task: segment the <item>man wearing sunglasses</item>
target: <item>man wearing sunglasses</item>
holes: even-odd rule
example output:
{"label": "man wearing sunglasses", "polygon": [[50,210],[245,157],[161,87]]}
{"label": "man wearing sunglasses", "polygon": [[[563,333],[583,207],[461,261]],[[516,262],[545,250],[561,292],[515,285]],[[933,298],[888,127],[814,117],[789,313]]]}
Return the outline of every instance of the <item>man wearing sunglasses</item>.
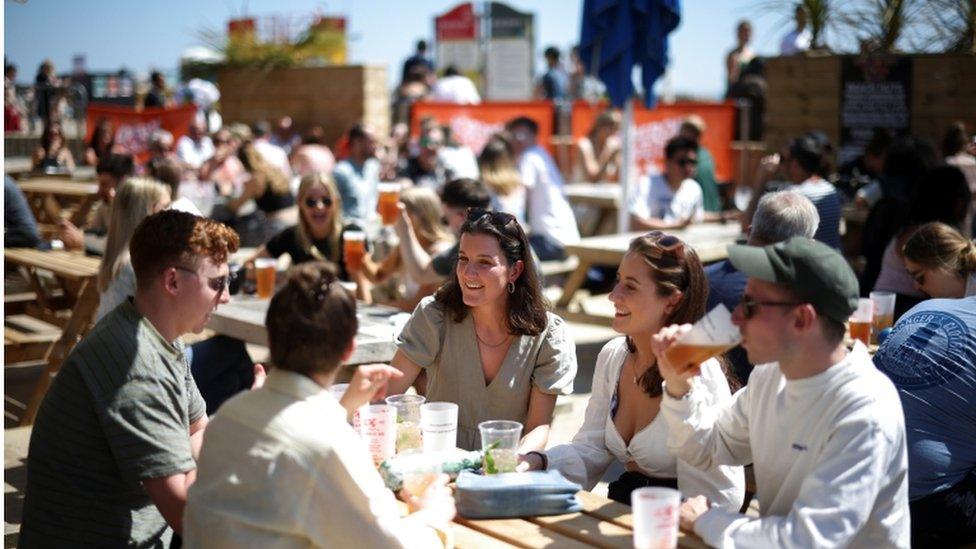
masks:
{"label": "man wearing sunglasses", "polygon": [[663,174],[653,174],[640,180],[629,208],[631,226],[632,230],[663,230],[683,228],[693,222],[701,222],[704,218],[704,206],[702,189],[699,183],[693,179],[695,175],[698,161],[698,144],[689,138],[678,136],[669,140],[665,148],[665,169]]}
{"label": "man wearing sunglasses", "polygon": [[670,429],[668,446],[677,456],[697,467],[754,464],[760,512],[759,519],[711,507],[704,497],[696,496],[683,503],[680,512],[681,527],[694,530],[707,544],[718,547],[910,547],[905,419],[892,381],[874,367],[867,349],[859,342],[849,351],[845,343],[845,322],[856,308],[859,293],[856,278],[842,256],[826,245],[796,236],[784,242],[763,247],[731,246],[728,253],[733,266],[749,276],[743,298],[733,314],[750,361],[757,364],[746,387],[734,395],[728,407],[719,408],[701,399],[694,386],[700,364],[670,364],[664,352],[689,326],[669,326],[653,338],[665,392],[660,406]]}
{"label": "man wearing sunglasses", "polygon": [[238,249],[238,235],[224,225],[180,211],[168,210],[147,217],[137,228],[130,242],[131,260],[137,283],[135,297],[109,312],[71,352],[41,404],[31,436],[21,538],[22,546],[60,546],[81,544],[95,546],[168,546],[174,532],[180,533],[187,491],[195,478],[195,462],[207,421],[205,404],[195,384],[179,336],[202,331],[215,307],[229,300],[227,257]]}

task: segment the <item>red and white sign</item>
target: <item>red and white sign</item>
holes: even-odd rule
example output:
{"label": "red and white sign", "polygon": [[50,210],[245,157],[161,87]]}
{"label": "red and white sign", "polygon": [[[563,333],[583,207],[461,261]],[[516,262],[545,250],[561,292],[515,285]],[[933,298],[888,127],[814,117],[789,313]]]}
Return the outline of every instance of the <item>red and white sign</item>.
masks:
{"label": "red and white sign", "polygon": [[87,129],[86,142],[90,140],[95,127],[100,119],[105,118],[112,122],[115,132],[115,145],[125,154],[132,154],[138,163],[144,162],[148,157],[148,142],[153,132],[159,129],[165,129],[174,135],[174,142],[187,133],[189,125],[194,119],[197,108],[193,105],[187,105],[171,108],[155,108],[136,111],[130,108],[96,105],[90,104],[87,111]]}
{"label": "red and white sign", "polygon": [[477,38],[477,21],[472,3],[466,3],[457,6],[445,14],[435,18],[435,25],[436,37],[438,41],[447,40],[473,40]]}

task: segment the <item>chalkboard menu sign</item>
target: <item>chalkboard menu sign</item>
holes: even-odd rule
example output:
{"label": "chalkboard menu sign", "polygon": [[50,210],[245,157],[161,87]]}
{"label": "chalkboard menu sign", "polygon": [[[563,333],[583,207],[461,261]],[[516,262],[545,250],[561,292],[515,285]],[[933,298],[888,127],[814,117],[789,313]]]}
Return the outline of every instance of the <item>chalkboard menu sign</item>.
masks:
{"label": "chalkboard menu sign", "polygon": [[905,56],[844,56],[842,60],[842,80],[840,104],[840,141],[837,160],[840,166],[862,155],[865,146],[877,129],[886,129],[893,137],[907,135],[911,132],[912,78],[912,58]]}

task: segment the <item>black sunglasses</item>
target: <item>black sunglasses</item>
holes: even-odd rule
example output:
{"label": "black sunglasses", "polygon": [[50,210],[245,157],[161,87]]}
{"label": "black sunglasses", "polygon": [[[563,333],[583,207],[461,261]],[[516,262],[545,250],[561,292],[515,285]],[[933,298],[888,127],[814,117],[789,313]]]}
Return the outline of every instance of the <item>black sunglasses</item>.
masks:
{"label": "black sunglasses", "polygon": [[656,259],[660,259],[664,252],[668,252],[675,257],[681,256],[683,251],[684,242],[677,237],[657,230],[649,232],[644,236],[654,239],[654,243],[659,250]]}
{"label": "black sunglasses", "polygon": [[684,158],[677,161],[678,164],[683,167],[690,165],[696,165],[698,164],[698,160],[690,158]]}
{"label": "black sunglasses", "polygon": [[304,201],[305,205],[310,208],[315,208],[320,204],[324,207],[331,207],[333,204],[333,200],[327,197],[319,199],[311,198],[306,198]]}
{"label": "black sunglasses", "polygon": [[752,318],[758,311],[759,307],[764,306],[791,307],[802,305],[804,303],[794,302],[770,301],[756,301],[749,297],[743,297],[739,304],[742,309],[744,318],[748,320]]}
{"label": "black sunglasses", "polygon": [[504,226],[516,220],[515,216],[506,212],[488,210],[481,208],[471,208],[468,210],[467,221],[477,221],[486,216],[489,216],[489,220],[492,224]]}
{"label": "black sunglasses", "polygon": [[[221,293],[232,284],[236,279],[239,273],[231,271],[228,275],[216,277],[206,277],[208,286],[215,292]],[[175,269],[194,274],[199,277],[203,276],[196,271],[182,266],[174,266]]]}

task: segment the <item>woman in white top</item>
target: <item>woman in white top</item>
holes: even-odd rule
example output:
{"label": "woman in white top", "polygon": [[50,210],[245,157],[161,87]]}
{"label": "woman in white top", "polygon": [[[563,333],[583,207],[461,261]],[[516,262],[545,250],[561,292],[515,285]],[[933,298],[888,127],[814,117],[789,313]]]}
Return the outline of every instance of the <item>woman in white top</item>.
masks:
{"label": "woman in white top", "polygon": [[903,249],[905,264],[915,283],[916,288],[934,298],[961,298],[976,295],[976,240],[969,240],[951,226],[941,223],[929,223],[918,228],[906,242]]}
{"label": "woman in white top", "polygon": [[[667,447],[668,425],[659,413],[663,383],[651,347],[651,336],[662,327],[676,322],[692,323],[703,316],[708,292],[707,281],[697,254],[676,237],[655,231],[633,240],[619,268],[616,285],[610,295],[615,309],[613,328],[624,336],[610,341],[599,354],[593,378],[592,393],[581,428],[570,443],[551,448],[545,453],[531,452],[521,457],[521,469],[555,469],[589,490],[599,481],[614,460],[624,463],[627,471],[609,486],[608,497],[629,505],[632,489],[645,486],[667,486],[679,489],[684,496],[705,495],[713,502],[731,511],[738,511],[744,495],[744,473],[740,467],[716,467],[709,470],[700,470],[675,457]],[[720,404],[731,400],[730,382],[723,366],[715,358],[703,363],[700,391],[708,392],[710,403]]]}
{"label": "woman in white top", "polygon": [[147,216],[167,208],[171,200],[169,187],[153,179],[140,177],[133,177],[127,179],[117,190],[111,214],[104,255],[100,268],[97,281],[100,300],[96,315],[96,322],[135,293],[135,276],[129,260],[129,241],[139,223]]}
{"label": "woman in white top", "polygon": [[495,134],[485,145],[478,158],[478,166],[482,180],[490,191],[493,209],[513,214],[521,225],[526,223],[526,189],[522,183],[521,176],[516,165],[513,152],[510,144],[502,134]]}

